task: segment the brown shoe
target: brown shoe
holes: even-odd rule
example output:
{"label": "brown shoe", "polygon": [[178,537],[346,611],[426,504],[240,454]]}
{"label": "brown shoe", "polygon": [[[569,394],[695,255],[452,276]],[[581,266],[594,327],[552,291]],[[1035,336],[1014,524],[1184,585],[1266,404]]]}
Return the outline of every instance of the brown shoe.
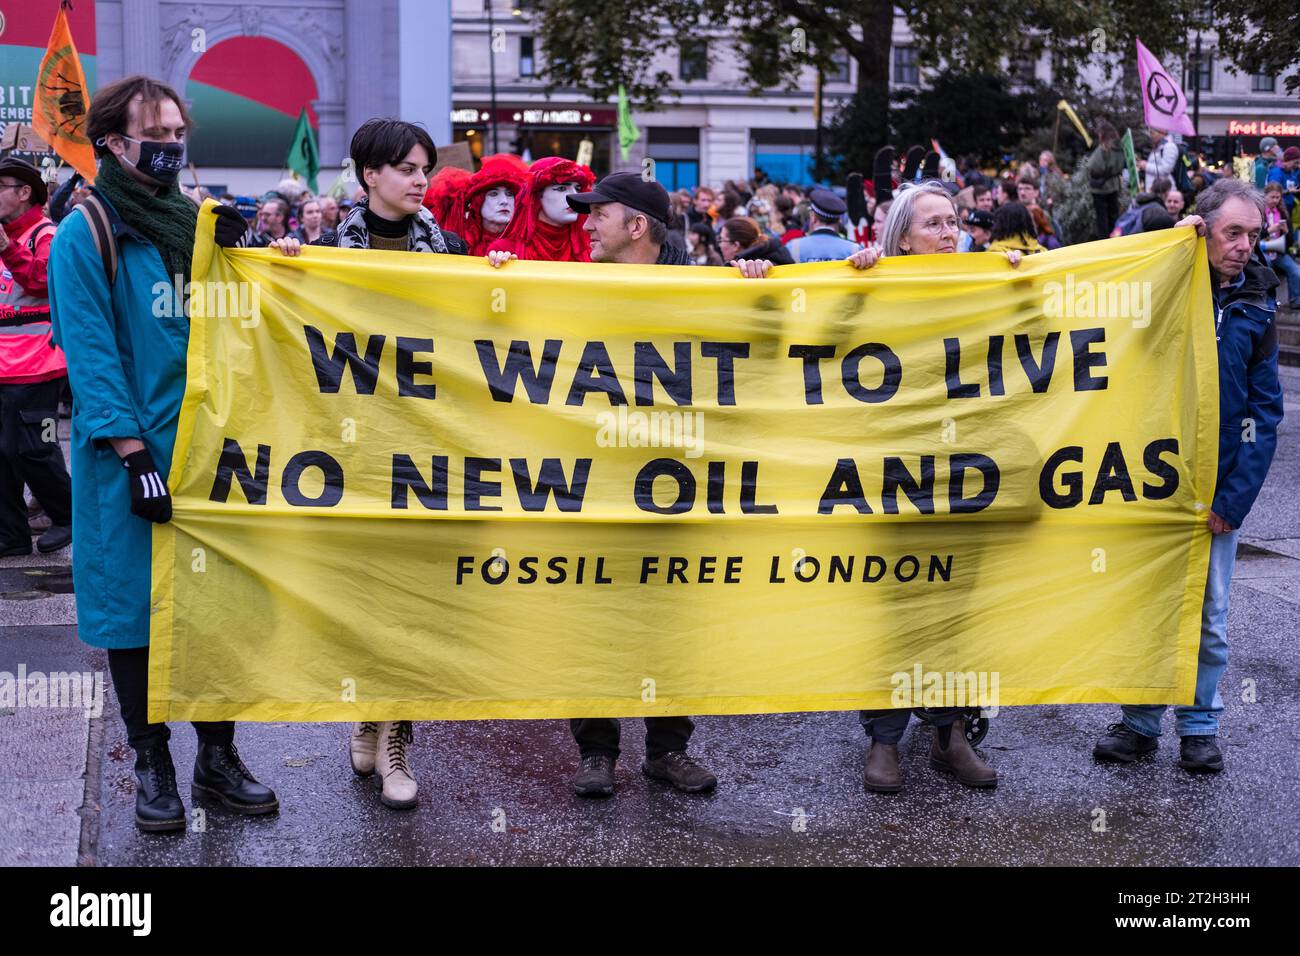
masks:
{"label": "brown shoe", "polygon": [[[978,756],[965,737],[965,721],[959,718],[947,728],[935,727],[930,759],[931,766],[940,771],[954,774],[959,782],[969,787],[982,788],[994,788],[997,784],[997,772]],[[941,745],[941,738],[948,737],[946,748]]]}
{"label": "brown shoe", "polygon": [[609,755],[599,754],[581,755],[579,770],[571,782],[575,792],[578,796],[590,798],[611,796],[614,792],[614,779],[615,759]]}
{"label": "brown shoe", "polygon": [[642,771],[648,777],[669,783],[677,789],[689,793],[699,793],[713,791],[717,785],[717,779],[715,775],[699,765],[683,751],[671,751],[653,759],[647,756],[642,765]]}
{"label": "brown shoe", "polygon": [[896,793],[902,789],[901,777],[897,744],[886,744],[873,741],[867,757],[864,779],[865,788],[870,791],[881,793]]}

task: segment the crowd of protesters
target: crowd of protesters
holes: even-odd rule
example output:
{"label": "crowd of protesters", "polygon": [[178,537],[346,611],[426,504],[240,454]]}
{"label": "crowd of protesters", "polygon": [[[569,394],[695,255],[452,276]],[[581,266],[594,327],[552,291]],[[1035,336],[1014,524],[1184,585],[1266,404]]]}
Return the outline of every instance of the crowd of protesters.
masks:
{"label": "crowd of protesters", "polygon": [[[172,517],[167,477],[185,380],[188,326],[155,309],[156,289],[189,277],[200,194],[181,189],[178,179],[191,122],[182,98],[163,83],[136,75],[100,89],[91,105],[87,130],[101,165],[93,189],[73,179],[50,196],[36,169],[18,160],[0,161],[0,251],[5,267],[0,304],[0,554],[31,551],[23,486],[29,487],[52,522],[37,544],[43,552],[74,542],[73,571],[81,639],[105,649],[136,763],[138,826],[151,832],[185,827],[165,726],[147,720],[151,524]],[[223,247],[268,247],[293,257],[310,245],[407,253],[477,255],[503,270],[513,259],[731,268],[758,280],[780,265],[841,260],[867,271],[885,257],[989,251],[1006,257],[1008,267],[1069,242],[1056,216],[1073,182],[1050,152],[992,173],[921,148],[881,150],[869,175],[851,175],[845,191],[756,180],[673,192],[636,173],[613,173],[597,182],[588,168],[565,158],[486,157],[478,171],[435,169],[437,150],[423,127],[394,119],[374,119],[358,128],[349,147],[358,182],[350,195],[313,195],[291,178],[260,198],[216,196],[216,240]],[[1142,188],[1126,210],[1129,170],[1113,127],[1102,120],[1096,148],[1084,159],[1098,239],[1182,225],[1206,235],[1220,348],[1220,396],[1223,421],[1254,420],[1254,440],[1246,444],[1221,429],[1218,485],[1207,520],[1214,537],[1207,583],[1195,704],[1176,708],[1182,768],[1211,773],[1224,767],[1215,739],[1227,642],[1227,597],[1238,531],[1264,481],[1273,454],[1282,405],[1272,311],[1277,272],[1300,294],[1300,268],[1292,256],[1300,151],[1265,142],[1251,182],[1214,176],[1159,130],[1149,155],[1136,165]],[[230,722],[199,723],[194,786],[246,815],[275,812],[279,800],[242,763]],[[354,773],[378,778],[382,803],[398,810],[416,805],[418,786],[407,752],[413,729],[406,720],[354,724],[348,745]],[[693,721],[684,717],[647,718],[645,773],[689,793],[712,790],[718,779],[686,753]],[[617,719],[589,718],[571,721],[580,761],[572,786],[582,797],[612,794],[620,739]],[[929,711],[935,728],[930,764],[972,787],[996,786],[998,773],[967,743],[962,710]],[[892,793],[902,787],[897,748],[911,711],[864,711],[860,718],[872,741],[864,781],[867,790]],[[1098,759],[1129,762],[1155,750],[1163,707],[1126,707],[1093,751]],[[67,375],[74,403],[70,483],[55,441],[33,430],[56,416],[59,383]]]}

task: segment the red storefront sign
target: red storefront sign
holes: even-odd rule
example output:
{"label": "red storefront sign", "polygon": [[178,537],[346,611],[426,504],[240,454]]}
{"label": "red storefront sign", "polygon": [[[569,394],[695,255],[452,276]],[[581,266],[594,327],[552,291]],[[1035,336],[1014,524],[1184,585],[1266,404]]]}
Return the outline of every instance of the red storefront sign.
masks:
{"label": "red storefront sign", "polygon": [[1295,137],[1300,136],[1300,121],[1283,121],[1253,120],[1247,121],[1232,119],[1227,123],[1227,135],[1256,136],[1284,136]]}

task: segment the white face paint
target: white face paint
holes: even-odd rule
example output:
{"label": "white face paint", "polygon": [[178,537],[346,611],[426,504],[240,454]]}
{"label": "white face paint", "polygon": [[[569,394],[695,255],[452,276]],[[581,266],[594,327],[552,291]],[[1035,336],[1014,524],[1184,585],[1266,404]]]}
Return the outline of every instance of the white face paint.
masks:
{"label": "white face paint", "polygon": [[561,225],[574,223],[579,214],[569,206],[565,197],[575,194],[579,191],[577,182],[571,181],[551,185],[544,190],[541,196],[541,219],[553,225]]}
{"label": "white face paint", "polygon": [[484,230],[493,234],[500,233],[510,221],[513,215],[515,207],[515,198],[513,194],[507,187],[502,186],[489,189],[482,200],[481,215]]}

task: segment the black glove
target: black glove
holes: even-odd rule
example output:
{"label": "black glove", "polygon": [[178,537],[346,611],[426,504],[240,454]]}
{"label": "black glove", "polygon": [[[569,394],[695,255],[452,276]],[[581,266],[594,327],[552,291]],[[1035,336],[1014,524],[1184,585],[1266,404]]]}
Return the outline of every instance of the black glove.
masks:
{"label": "black glove", "polygon": [[214,211],[216,217],[215,222],[215,241],[218,246],[226,248],[236,247],[248,230],[248,224],[242,215],[232,207],[224,205],[217,205]]}
{"label": "black glove", "polygon": [[163,477],[158,471],[150,454],[147,449],[141,449],[123,458],[122,463],[129,473],[131,501],[130,510],[133,514],[155,523],[165,523],[172,518],[172,500]]}

